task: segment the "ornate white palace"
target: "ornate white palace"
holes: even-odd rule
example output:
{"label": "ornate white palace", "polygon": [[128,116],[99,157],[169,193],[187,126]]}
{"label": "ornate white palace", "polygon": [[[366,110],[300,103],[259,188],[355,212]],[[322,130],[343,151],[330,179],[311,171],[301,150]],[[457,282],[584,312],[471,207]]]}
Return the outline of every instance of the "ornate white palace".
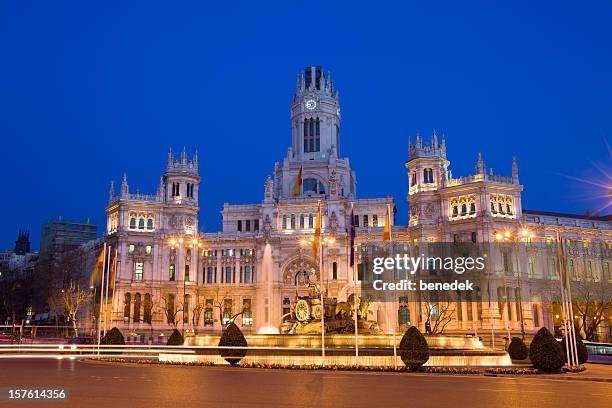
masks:
{"label": "ornate white palace", "polygon": [[[200,180],[197,154],[190,159],[184,150],[178,159],[170,152],[155,195],[131,194],[125,175],[118,195],[111,186],[107,215],[106,241],[117,254],[116,284],[112,304],[112,323],[127,333],[167,332],[172,327],[200,332],[221,330],[232,318],[243,330],[255,332],[267,326],[278,326],[291,309],[296,294],[306,295],[304,282],[311,273],[319,277],[319,265],[312,260],[309,239],[313,234],[318,201],[322,206],[323,284],[328,297],[343,301],[354,292],[359,274],[350,267],[350,215],[353,208],[357,245],[381,240],[387,206],[395,209],[392,197],[357,199],[355,173],[351,170],[349,159],[340,156],[340,111],[338,95],[330,74],[313,65],[299,74],[291,108],[292,144],[282,162],[275,164],[274,174],[265,181],[262,201],[256,204],[223,206],[223,231],[206,234],[198,230],[198,191]],[[611,284],[612,219],[523,210],[517,162],[512,160],[512,176],[504,177],[488,172],[479,153],[474,175],[454,179],[449,169],[445,141],[434,132],[427,144],[418,133],[414,142],[409,141],[407,168],[408,176],[409,225],[391,227],[394,242],[488,242],[499,240],[518,244],[498,256],[486,287],[444,309],[449,321],[444,323],[444,332],[488,335],[492,329],[501,334],[533,331],[544,325],[552,329],[560,327],[560,307],[539,295],[540,288],[559,283],[555,245],[528,245],[533,242],[554,243],[560,238],[567,244],[572,280]],[[440,319],[442,306],[429,307],[400,296],[391,322],[384,320],[381,306],[373,304],[371,311],[385,332],[413,324],[424,330],[427,319]],[[609,336],[610,316],[597,329],[601,337]],[[294,188],[301,175],[298,192]]]}

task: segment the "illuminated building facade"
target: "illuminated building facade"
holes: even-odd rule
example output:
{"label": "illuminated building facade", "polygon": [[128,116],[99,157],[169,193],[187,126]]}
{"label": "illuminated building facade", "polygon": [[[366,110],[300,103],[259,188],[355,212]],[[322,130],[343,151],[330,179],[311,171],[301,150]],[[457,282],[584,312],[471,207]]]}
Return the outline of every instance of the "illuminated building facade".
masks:
{"label": "illuminated building facade", "polygon": [[[310,247],[318,201],[322,209],[322,236],[328,240],[323,249],[322,278],[327,297],[343,301],[355,291],[355,277],[359,278],[359,254],[355,270],[349,266],[351,211],[354,215],[357,245],[381,240],[387,208],[395,209],[392,197],[357,199],[356,178],[348,159],[341,156],[341,119],[338,95],[330,74],[313,65],[299,74],[291,107],[292,145],[263,185],[263,197],[259,203],[244,205],[225,204],[222,213],[222,232],[203,233],[198,230],[198,190],[200,179],[197,154],[189,159],[185,150],[177,160],[171,152],[155,195],[131,194],[125,175],[118,195],[111,186],[107,216],[107,242],[117,254],[117,271],[112,316],[113,324],[125,330],[144,334],[147,330],[166,331],[175,325],[185,330],[218,331],[232,318],[245,331],[255,331],[266,326],[278,326],[291,309],[295,296],[308,293],[304,283],[312,273],[319,277],[319,265],[313,259]],[[517,161],[513,160],[510,178],[489,173],[479,154],[474,175],[454,179],[450,173],[445,141],[435,133],[426,144],[419,134],[409,145],[407,167],[408,177],[409,225],[391,227],[394,242],[489,242],[497,239],[517,243],[515,252],[501,253],[486,288],[452,303],[450,320],[444,326],[444,332],[485,335],[491,331],[533,333],[539,326],[557,327],[556,308],[532,292],[543,282],[559,279],[553,272],[551,253],[518,243],[556,240],[559,233],[574,248],[574,277],[582,276],[612,282],[610,252],[612,245],[612,220],[523,210]],[[371,311],[385,331],[414,324],[423,329],[430,313],[441,313],[439,304],[433,310],[400,295],[391,321],[382,322],[389,310],[374,304]],[[602,334],[609,330],[607,322],[601,326]]]}

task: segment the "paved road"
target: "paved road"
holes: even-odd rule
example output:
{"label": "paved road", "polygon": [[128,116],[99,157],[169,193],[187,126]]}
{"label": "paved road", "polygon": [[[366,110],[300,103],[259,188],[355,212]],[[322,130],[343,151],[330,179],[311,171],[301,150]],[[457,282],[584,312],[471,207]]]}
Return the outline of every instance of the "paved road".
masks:
{"label": "paved road", "polygon": [[[416,375],[385,373],[323,372],[193,367],[147,365],[124,365],[83,361],[42,359],[22,360],[0,360],[0,388],[15,387],[69,388],[69,399],[67,403],[47,406],[152,408],[157,407],[335,407],[471,407],[536,407],[540,408],[569,406],[592,407],[609,407],[612,400],[612,384],[597,382],[516,378]],[[0,404],[0,408],[6,406],[27,407],[42,407],[48,404]]]}

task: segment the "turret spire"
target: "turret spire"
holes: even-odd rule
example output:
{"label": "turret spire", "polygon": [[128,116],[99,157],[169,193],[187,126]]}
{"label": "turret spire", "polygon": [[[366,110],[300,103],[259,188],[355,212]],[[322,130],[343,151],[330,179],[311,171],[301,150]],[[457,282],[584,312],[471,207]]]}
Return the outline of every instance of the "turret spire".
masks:
{"label": "turret spire", "polygon": [[476,174],[483,175],[487,174],[486,173],[486,171],[484,163],[481,152],[479,152],[478,155],[476,167]]}
{"label": "turret spire", "polygon": [[129,192],[129,188],[127,180],[127,175],[128,174],[124,173],[121,188],[121,193],[122,195],[130,193]]}
{"label": "turret spire", "polygon": [[513,156],[512,161],[512,177],[513,183],[518,184],[519,180],[518,166],[516,156]]}
{"label": "turret spire", "polygon": [[112,201],[114,197],[115,191],[114,186],[114,182],[112,179],[110,183],[109,194],[109,201]]}

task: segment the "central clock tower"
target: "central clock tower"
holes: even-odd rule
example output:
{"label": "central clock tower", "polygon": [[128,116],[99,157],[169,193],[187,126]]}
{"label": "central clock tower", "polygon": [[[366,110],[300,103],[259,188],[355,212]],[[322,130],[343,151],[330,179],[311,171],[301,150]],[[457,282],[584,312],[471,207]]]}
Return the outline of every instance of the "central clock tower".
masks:
{"label": "central clock tower", "polygon": [[325,74],[321,66],[309,66],[298,75],[296,88],[291,109],[292,137],[292,150],[295,160],[327,160],[331,157],[337,158],[339,153],[340,111],[338,99],[338,93],[334,86],[330,73]]}

